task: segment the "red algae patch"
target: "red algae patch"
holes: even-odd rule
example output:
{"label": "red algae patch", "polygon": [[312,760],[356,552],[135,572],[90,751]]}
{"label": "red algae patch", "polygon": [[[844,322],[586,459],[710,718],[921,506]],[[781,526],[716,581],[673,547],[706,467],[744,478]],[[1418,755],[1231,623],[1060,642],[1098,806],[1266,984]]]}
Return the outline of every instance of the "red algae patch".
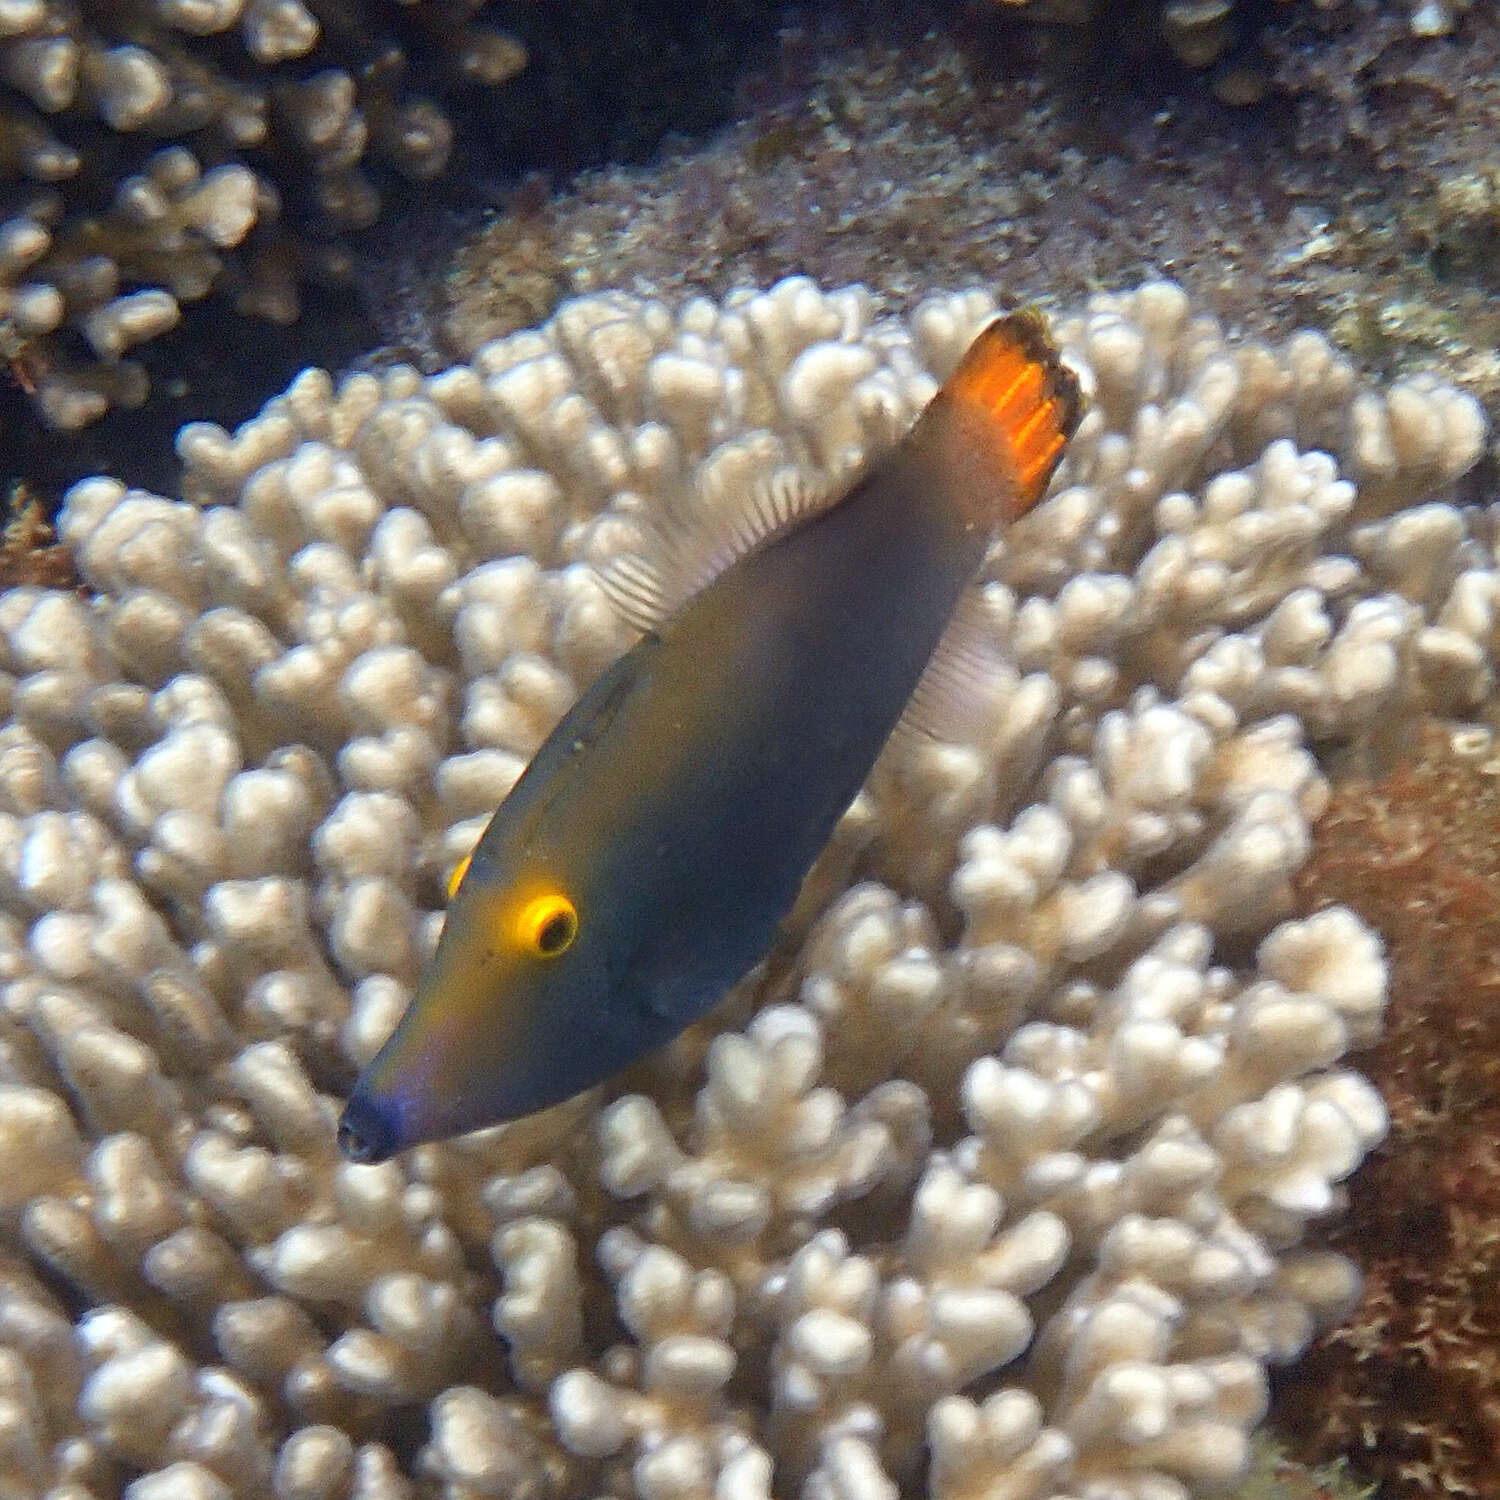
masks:
{"label": "red algae patch", "polygon": [[1358,1060],[1390,1106],[1391,1134],[1365,1165],[1353,1189],[1351,1211],[1329,1237],[1361,1265],[1367,1280],[1361,1300],[1343,1326],[1322,1337],[1278,1394],[1276,1423],[1305,1457],[1347,1454],[1355,1473],[1380,1483],[1382,1500],[1414,1500],[1435,1495],[1490,1497],[1500,1494],[1500,754],[1488,734],[1428,726],[1414,758],[1380,781],[1348,781],[1338,788],[1316,832],[1313,856],[1297,883],[1307,909],[1345,903],[1387,938],[1392,991],[1382,1040]]}

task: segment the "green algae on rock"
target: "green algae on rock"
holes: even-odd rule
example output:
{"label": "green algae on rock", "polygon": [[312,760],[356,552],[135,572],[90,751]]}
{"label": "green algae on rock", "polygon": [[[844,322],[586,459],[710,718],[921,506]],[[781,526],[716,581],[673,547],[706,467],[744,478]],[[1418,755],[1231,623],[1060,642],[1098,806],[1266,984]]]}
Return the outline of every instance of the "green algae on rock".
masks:
{"label": "green algae on rock", "polygon": [[1358,1481],[1343,1460],[1314,1465],[1299,1464],[1273,1437],[1262,1434],[1254,1444],[1249,1474],[1223,1500],[1382,1500],[1380,1491],[1372,1484]]}

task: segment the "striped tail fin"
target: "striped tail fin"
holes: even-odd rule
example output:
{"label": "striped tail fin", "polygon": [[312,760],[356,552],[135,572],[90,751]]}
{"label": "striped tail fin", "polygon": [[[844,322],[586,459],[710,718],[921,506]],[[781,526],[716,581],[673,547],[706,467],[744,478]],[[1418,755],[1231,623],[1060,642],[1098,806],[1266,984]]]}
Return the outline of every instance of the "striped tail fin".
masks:
{"label": "striped tail fin", "polygon": [[1083,403],[1076,376],[1063,364],[1040,313],[1029,309],[1008,313],[990,323],[975,339],[940,393],[949,397],[966,419],[965,428],[979,431],[995,450],[1016,489],[1004,519],[1013,520],[1029,511],[1041,498],[1080,419]]}

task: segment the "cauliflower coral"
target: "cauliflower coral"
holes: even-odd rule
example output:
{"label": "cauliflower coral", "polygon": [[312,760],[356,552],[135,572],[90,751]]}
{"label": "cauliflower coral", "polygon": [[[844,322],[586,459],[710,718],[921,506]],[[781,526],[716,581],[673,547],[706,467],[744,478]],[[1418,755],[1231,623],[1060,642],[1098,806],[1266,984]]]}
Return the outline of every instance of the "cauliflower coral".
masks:
{"label": "cauliflower coral", "polygon": [[841,474],[899,434],[993,309],[985,295],[934,296],[905,321],[875,318],[869,294],[793,281],[711,304],[589,297],[437,377],[306,374],[237,433],[187,427],[180,501],[90,479],[70,492],[60,522],[90,596],[25,586],[0,595],[0,930],[0,1495],[175,1500],[470,1497],[881,1500],[922,1487],[936,1500],[1184,1500],[1240,1473],[1267,1379],[1355,1289],[1348,1264],[1298,1245],[1386,1126],[1381,1099],[1340,1057],[1379,1031],[1386,972],[1379,939],[1342,908],[1293,920],[1288,891],[1340,763],[1376,755],[1420,715],[1481,716],[1492,697],[1500,579],[1485,517],[1443,500],[1484,442],[1476,405],[1435,381],[1366,392],[1321,337],[1238,346],[1167,283],[1097,300],[1056,326],[1092,402],[1048,501],[993,550],[971,622],[988,689],[937,739],[899,734],[811,876],[776,948],[710,1020],[614,1085],[536,1117],[367,1168],[340,1162],[332,1140],[338,1097],[399,1016],[439,922],[444,880],[571,698],[629,641],[589,566],[639,542],[641,513],[721,526],[749,483],[783,464]]}

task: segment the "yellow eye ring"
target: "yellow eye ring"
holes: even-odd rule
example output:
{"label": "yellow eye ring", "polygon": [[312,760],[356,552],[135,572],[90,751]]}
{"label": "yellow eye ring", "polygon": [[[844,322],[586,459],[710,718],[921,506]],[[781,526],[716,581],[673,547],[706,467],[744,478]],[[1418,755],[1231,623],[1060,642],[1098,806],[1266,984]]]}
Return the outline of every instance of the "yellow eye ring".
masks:
{"label": "yellow eye ring", "polygon": [[473,855],[472,851],[462,858],[449,877],[446,889],[449,902],[453,899],[467,874],[472,862]]}
{"label": "yellow eye ring", "polygon": [[530,899],[522,909],[517,921],[517,937],[523,949],[533,956],[544,958],[556,957],[570,947],[576,937],[578,929],[578,914],[572,901],[560,892],[550,892]]}

